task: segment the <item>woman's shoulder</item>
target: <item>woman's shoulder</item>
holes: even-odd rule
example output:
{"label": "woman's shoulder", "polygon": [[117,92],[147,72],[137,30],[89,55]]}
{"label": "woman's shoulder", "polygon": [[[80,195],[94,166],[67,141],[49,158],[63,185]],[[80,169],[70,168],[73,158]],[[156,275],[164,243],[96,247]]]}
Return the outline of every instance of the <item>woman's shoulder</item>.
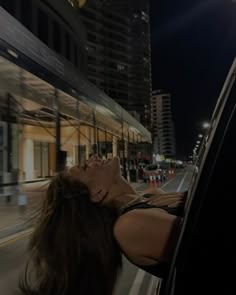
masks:
{"label": "woman's shoulder", "polygon": [[135,262],[140,262],[140,258],[141,259],[147,258],[156,261],[166,261],[166,248],[170,248],[167,245],[174,228],[174,224],[176,223],[176,216],[168,214],[157,208],[151,208],[147,210],[145,209],[133,210],[119,217],[116,222],[114,228],[114,235],[122,250]]}
{"label": "woman's shoulder", "polygon": [[128,223],[129,227],[134,226],[138,225],[136,224],[141,224],[150,222],[157,221],[164,218],[172,218],[166,211],[160,208],[150,205],[147,209],[146,207],[142,208],[135,208],[119,216],[117,220],[116,219],[115,227],[121,227],[125,226],[125,228]]}
{"label": "woman's shoulder", "polygon": [[145,236],[145,234],[157,228],[158,225],[168,223],[175,220],[177,216],[170,215],[165,211],[159,208],[154,208],[152,207],[147,209],[140,209],[142,208],[132,210],[120,216],[116,221],[114,228],[114,233],[116,237],[123,239],[127,236],[131,237],[136,234],[140,237]]}

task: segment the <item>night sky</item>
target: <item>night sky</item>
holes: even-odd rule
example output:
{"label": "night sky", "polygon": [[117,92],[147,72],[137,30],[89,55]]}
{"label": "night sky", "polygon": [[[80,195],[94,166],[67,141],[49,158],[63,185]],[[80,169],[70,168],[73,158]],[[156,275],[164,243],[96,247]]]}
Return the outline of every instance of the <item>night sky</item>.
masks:
{"label": "night sky", "polygon": [[150,0],[151,20],[152,75],[153,83],[153,90],[159,89],[163,89],[172,94],[172,110],[176,131],[177,153],[178,157],[186,156],[191,153],[197,138],[197,134],[202,132],[201,122],[210,119],[216,103],[219,94],[230,67],[236,54],[236,0]]}

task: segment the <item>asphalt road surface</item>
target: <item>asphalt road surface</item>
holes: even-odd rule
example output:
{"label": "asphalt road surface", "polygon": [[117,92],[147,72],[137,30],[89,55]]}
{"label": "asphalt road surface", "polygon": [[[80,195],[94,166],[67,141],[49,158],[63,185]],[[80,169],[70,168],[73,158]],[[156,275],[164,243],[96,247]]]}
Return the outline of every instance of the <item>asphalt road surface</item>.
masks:
{"label": "asphalt road surface", "polygon": [[[19,294],[17,291],[17,287],[19,278],[27,259],[26,251],[28,239],[28,235],[17,237],[8,242],[2,243],[0,239],[0,295],[10,295]],[[130,263],[124,258],[124,264],[122,272],[118,280],[114,295],[154,295],[156,286],[160,283],[160,279],[154,277],[139,269]],[[188,167],[180,170],[172,178],[163,183],[162,188],[167,191],[184,191],[188,189],[191,180],[193,169],[192,167]],[[141,192],[150,186],[148,183],[136,185],[136,191]]]}

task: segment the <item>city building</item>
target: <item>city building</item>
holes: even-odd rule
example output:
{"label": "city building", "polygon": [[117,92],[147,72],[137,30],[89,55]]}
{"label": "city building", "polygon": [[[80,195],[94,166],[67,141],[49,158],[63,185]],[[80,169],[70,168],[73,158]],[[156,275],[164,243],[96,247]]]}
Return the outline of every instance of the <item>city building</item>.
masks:
{"label": "city building", "polygon": [[25,181],[30,181],[40,178],[50,177],[65,166],[69,166],[84,162],[91,153],[98,153],[105,157],[120,155],[123,163],[128,156],[129,141],[134,145],[140,142],[151,142],[150,132],[117,103],[87,79],[87,33],[79,15],[78,8],[86,3],[85,1],[29,0],[0,0],[0,144],[0,185],[3,181],[4,186],[0,186],[0,192],[6,188],[6,183],[13,183],[16,178]]}
{"label": "city building", "polygon": [[80,12],[81,18],[87,30],[88,70],[88,79],[112,98],[128,111],[131,112],[135,111],[139,114],[141,123],[150,130],[150,109],[151,87],[151,64],[150,41],[149,4],[149,0],[132,0],[126,1],[108,0],[104,1],[96,0],[89,0]]}
{"label": "city building", "polygon": [[175,158],[176,154],[175,133],[174,125],[172,117],[171,102],[171,96],[169,93],[165,93],[160,90],[152,91],[151,108],[151,121],[152,125],[153,147],[153,153],[156,155],[162,155],[167,158]]}

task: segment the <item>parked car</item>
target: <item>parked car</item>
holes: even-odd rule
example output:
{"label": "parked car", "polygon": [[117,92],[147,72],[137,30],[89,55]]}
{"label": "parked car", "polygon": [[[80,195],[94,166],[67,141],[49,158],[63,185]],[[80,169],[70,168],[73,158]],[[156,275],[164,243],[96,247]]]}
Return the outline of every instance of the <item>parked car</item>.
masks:
{"label": "parked car", "polygon": [[142,178],[144,182],[149,182],[150,180],[150,176],[155,176],[156,181],[160,181],[162,182],[166,180],[166,170],[164,169],[159,168],[157,164],[150,164],[143,168],[143,173]]}

